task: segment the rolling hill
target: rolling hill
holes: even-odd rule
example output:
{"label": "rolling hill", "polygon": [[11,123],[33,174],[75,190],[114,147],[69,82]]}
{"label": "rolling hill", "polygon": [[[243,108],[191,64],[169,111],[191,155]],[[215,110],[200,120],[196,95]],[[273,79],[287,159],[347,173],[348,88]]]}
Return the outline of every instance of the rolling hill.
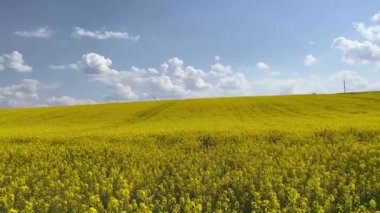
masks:
{"label": "rolling hill", "polygon": [[283,96],[220,98],[158,101],[104,104],[81,106],[54,107],[19,109],[6,109],[0,110],[0,135],[11,134],[18,134],[21,130],[24,135],[30,133],[36,136],[40,131],[43,135],[50,134],[62,134],[76,132],[83,134],[97,134],[98,131],[125,134],[132,134],[144,132],[189,131],[243,131],[258,132],[262,130],[275,129],[285,131],[300,131],[324,128],[346,128],[351,127],[380,128],[380,93],[374,92],[368,93],[337,94],[331,95],[305,95]]}
{"label": "rolling hill", "polygon": [[52,107],[0,110],[0,212],[206,212],[377,212],[380,207],[380,92],[345,94],[221,98],[102,104],[82,106]]}

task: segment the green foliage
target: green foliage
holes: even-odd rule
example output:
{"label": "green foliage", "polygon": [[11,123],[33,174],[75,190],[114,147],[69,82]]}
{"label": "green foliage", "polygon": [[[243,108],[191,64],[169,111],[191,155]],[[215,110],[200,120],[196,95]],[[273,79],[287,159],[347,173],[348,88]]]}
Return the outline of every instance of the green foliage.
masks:
{"label": "green foliage", "polygon": [[0,110],[0,212],[86,212],[90,213],[115,212],[377,212],[380,208],[380,93],[365,93],[360,94],[213,99],[151,102],[86,106],[4,110]]}

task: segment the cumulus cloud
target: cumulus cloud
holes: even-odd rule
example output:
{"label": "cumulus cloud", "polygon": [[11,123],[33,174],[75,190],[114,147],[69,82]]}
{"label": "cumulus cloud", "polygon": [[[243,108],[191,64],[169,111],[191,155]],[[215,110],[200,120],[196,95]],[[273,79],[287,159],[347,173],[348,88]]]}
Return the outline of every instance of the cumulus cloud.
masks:
{"label": "cumulus cloud", "polygon": [[112,93],[104,96],[102,97],[107,101],[114,101],[133,100],[138,98],[138,97],[135,92],[131,89],[131,87],[120,82],[117,83],[112,85],[108,85],[113,91]]}
{"label": "cumulus cloud", "polygon": [[244,74],[240,72],[234,71],[230,66],[224,65],[219,62],[217,62],[211,66],[211,70],[207,73],[208,78],[210,76],[212,77],[207,79],[211,82],[213,82],[211,79],[215,76],[216,80],[212,86],[210,83],[210,88],[213,87],[213,89],[228,93],[233,92],[239,91],[243,93],[250,89],[250,85]]}
{"label": "cumulus cloud", "polygon": [[115,72],[110,67],[112,63],[112,60],[110,59],[95,53],[90,53],[83,55],[81,60],[77,62],[77,68],[89,74],[99,74],[103,73],[103,74]]}
{"label": "cumulus cloud", "polygon": [[348,64],[365,64],[372,63],[379,67],[380,67],[380,47],[373,43],[369,41],[360,42],[358,41],[348,39],[344,37],[339,37],[333,40],[332,47],[341,50],[343,54],[343,61]]}
{"label": "cumulus cloud", "polygon": [[257,68],[262,70],[269,69],[269,67],[266,63],[262,62],[258,62],[256,65]]}
{"label": "cumulus cloud", "polygon": [[[188,66],[184,67],[184,62],[180,59],[176,57],[175,57],[173,58],[172,58],[167,61],[168,67],[168,68],[173,70],[174,77],[176,82],[178,83],[178,87],[176,89],[177,91],[186,90],[202,90],[207,89],[211,87],[211,85],[205,82],[206,73],[202,69],[198,69],[192,66]],[[165,76],[169,79],[171,78],[167,76]],[[175,85],[173,85],[174,87],[175,89]]]}
{"label": "cumulus cloud", "polygon": [[46,102],[48,105],[53,106],[70,105],[82,105],[95,104],[96,102],[92,100],[88,99],[77,99],[73,97],[68,96],[64,96],[58,97],[53,96],[53,97],[47,99]]}
{"label": "cumulus cloud", "polygon": [[7,69],[12,70],[18,72],[31,72],[33,68],[27,65],[26,65],[24,60],[22,54],[17,51],[16,51],[11,52],[13,53],[0,55],[0,71]]}
{"label": "cumulus cloud", "polygon": [[24,79],[20,84],[17,84],[5,87],[0,87],[0,107],[25,107],[34,105],[39,99],[38,93],[39,83],[37,80],[28,79]]}
{"label": "cumulus cloud", "polygon": [[314,56],[311,54],[307,55],[306,54],[304,61],[305,66],[312,66],[318,62],[318,59]]}
{"label": "cumulus cloud", "polygon": [[[361,22],[356,22],[352,24],[356,30],[367,40],[365,41],[350,40],[342,36],[334,39],[334,40],[331,46],[342,51],[343,55],[343,62],[353,65],[356,64],[371,64],[375,65],[377,69],[380,69],[380,48],[374,41],[380,40],[380,25],[368,26]],[[380,22],[380,11],[372,17],[372,21],[376,22]]]}
{"label": "cumulus cloud", "polygon": [[380,23],[380,10],[379,12],[374,15],[373,14],[372,21],[379,23]]}
{"label": "cumulus cloud", "polygon": [[234,74],[221,78],[217,84],[216,85],[217,88],[223,89],[227,91],[238,91],[242,89],[250,87],[249,86],[249,84],[244,74],[240,73],[234,73]]}
{"label": "cumulus cloud", "polygon": [[[169,59],[156,68],[144,68],[132,67],[126,70],[116,70],[112,68],[112,61],[106,57],[95,53],[94,58],[99,58],[102,63],[94,63],[103,65],[89,66],[93,62],[88,62],[84,56],[76,65],[77,70],[89,75],[91,79],[104,85],[110,89],[109,93],[102,96],[105,101],[119,101],[149,99],[156,97],[160,99],[171,98],[224,96],[262,94],[287,94],[341,92],[342,88],[342,75],[346,78],[348,88],[352,91],[358,91],[379,88],[380,83],[366,80],[356,72],[352,71],[348,72],[344,71],[337,72],[327,76],[317,76],[278,78],[268,75],[264,78],[250,82],[243,73],[236,71],[230,66],[222,64],[220,60],[211,65],[209,69],[201,69],[187,64],[177,56]],[[96,69],[90,72],[86,68]]]}
{"label": "cumulus cloud", "polygon": [[244,74],[233,70],[230,66],[227,66],[220,63],[220,58],[207,70],[185,65],[184,61],[176,57],[171,58],[166,61],[156,68],[144,68],[132,67],[126,70],[117,70],[112,68],[112,60],[106,57],[96,53],[89,53],[83,55],[80,61],[73,64],[57,66],[52,65],[51,68],[56,69],[65,69],[67,68],[80,71],[91,76],[90,79],[100,83],[110,89],[110,93],[103,96],[104,100],[111,101],[135,100],[152,97],[165,98],[199,97],[208,96],[224,96],[241,92],[248,93],[250,85]]}
{"label": "cumulus cloud", "polygon": [[65,65],[49,65],[49,69],[58,70],[66,70],[64,69],[79,70],[84,72],[87,74],[115,74],[119,73],[115,70],[111,69],[112,61],[112,60],[101,55],[94,53],[89,53],[82,55],[81,60],[77,61],[76,63]]}
{"label": "cumulus cloud", "polygon": [[226,66],[220,63],[221,62],[217,62],[211,66],[211,68],[210,72],[212,75],[219,76],[225,76],[229,75],[233,73],[232,68],[230,66]]}
{"label": "cumulus cloud", "polygon": [[126,80],[130,85],[134,85],[135,90],[140,90],[144,87],[149,90],[140,91],[140,93],[151,94],[157,96],[170,97],[174,97],[197,96],[194,94],[212,90],[222,89],[226,89],[228,84],[230,89],[237,89],[246,86],[246,80],[243,74],[233,71],[231,67],[223,65],[219,62],[217,62],[211,66],[211,70],[207,71],[190,66],[185,66],[183,61],[176,57],[174,57],[169,59],[158,68],[148,68],[148,69],[133,67],[129,70],[123,71],[119,71],[116,77],[122,81]]}
{"label": "cumulus cloud", "polygon": [[271,70],[270,66],[267,64],[263,62],[259,62],[255,64],[257,65],[256,66],[259,70],[263,71],[263,75],[264,74],[267,76],[276,76],[280,75],[280,72],[275,71]]}
{"label": "cumulus cloud", "polygon": [[40,28],[36,28],[29,31],[15,31],[14,34],[18,36],[20,36],[26,38],[35,38],[48,39],[54,34],[53,30],[52,30],[48,27],[38,27]]}
{"label": "cumulus cloud", "polygon": [[363,36],[364,37],[369,40],[373,41],[380,40],[380,25],[370,26],[367,27],[364,23],[354,23],[354,26],[358,32],[360,32]]}
{"label": "cumulus cloud", "polygon": [[77,39],[86,38],[91,38],[99,40],[104,40],[116,38],[117,39],[124,39],[133,41],[137,42],[140,38],[140,35],[133,36],[126,32],[113,31],[101,30],[95,30],[93,31],[78,27],[76,27],[75,26],[73,34],[72,32],[72,37]]}

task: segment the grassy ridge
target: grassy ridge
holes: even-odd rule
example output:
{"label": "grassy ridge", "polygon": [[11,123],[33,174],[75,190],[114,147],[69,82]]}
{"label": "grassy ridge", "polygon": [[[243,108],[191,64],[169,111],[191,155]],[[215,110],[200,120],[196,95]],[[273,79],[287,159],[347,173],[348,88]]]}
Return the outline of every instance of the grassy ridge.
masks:
{"label": "grassy ridge", "polygon": [[0,212],[211,212],[374,212],[380,209],[380,92],[355,94],[314,95],[227,98],[106,104],[102,105],[0,110]]}

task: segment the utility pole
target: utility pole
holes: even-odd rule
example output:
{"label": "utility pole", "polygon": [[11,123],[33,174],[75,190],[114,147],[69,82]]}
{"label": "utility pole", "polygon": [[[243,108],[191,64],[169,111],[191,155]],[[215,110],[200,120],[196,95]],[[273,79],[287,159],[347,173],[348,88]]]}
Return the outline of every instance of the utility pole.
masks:
{"label": "utility pole", "polygon": [[343,83],[344,89],[344,93],[346,93],[346,81],[344,79]]}

